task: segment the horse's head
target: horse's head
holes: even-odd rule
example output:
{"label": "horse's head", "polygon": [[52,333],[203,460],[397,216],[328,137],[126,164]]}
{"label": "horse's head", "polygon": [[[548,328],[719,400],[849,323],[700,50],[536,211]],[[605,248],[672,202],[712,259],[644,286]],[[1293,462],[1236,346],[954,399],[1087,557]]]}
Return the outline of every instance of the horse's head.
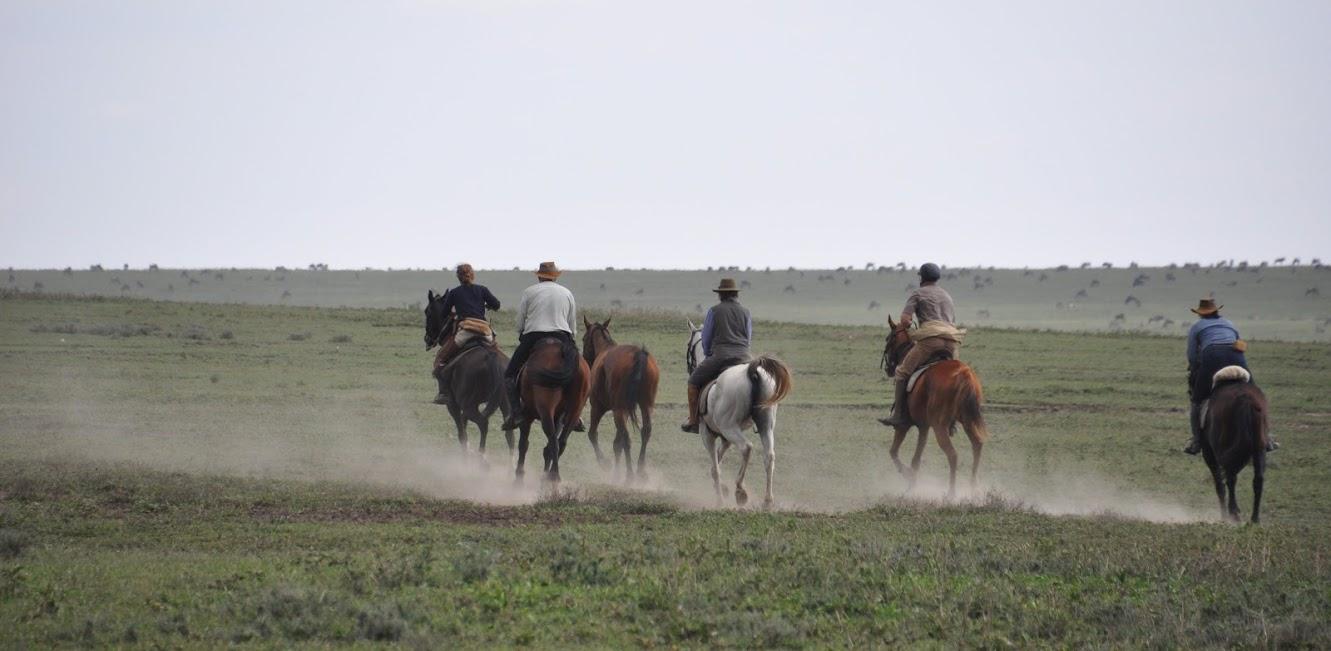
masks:
{"label": "horse's head", "polygon": [[427,294],[427,300],[425,310],[425,329],[424,342],[428,351],[438,344],[451,325],[451,315],[444,312],[444,300],[447,295],[447,291],[437,295],[430,289]]}
{"label": "horse's head", "polygon": [[895,375],[896,369],[906,353],[914,345],[909,336],[908,323],[897,324],[889,316],[889,325],[890,331],[886,338],[882,359],[882,365],[889,376]]}
{"label": "horse's head", "polygon": [[686,348],[686,366],[688,373],[692,374],[698,365],[702,362],[705,357],[702,345],[702,327],[694,325],[689,319],[688,324],[690,330],[690,334]]}
{"label": "horse's head", "polygon": [[605,322],[599,323],[589,321],[584,315],[584,330],[582,352],[589,365],[594,364],[597,357],[615,343],[611,336],[609,327],[612,317],[608,317]]}

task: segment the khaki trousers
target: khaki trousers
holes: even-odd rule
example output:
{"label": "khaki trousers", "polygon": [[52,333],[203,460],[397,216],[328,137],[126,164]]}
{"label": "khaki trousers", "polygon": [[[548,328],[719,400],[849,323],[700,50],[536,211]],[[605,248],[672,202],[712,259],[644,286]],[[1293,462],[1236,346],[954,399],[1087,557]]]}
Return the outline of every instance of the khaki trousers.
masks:
{"label": "khaki trousers", "polygon": [[955,359],[959,347],[957,342],[943,337],[930,337],[917,341],[898,366],[896,371],[895,378],[902,381],[907,380],[914,371],[937,352],[947,349]]}

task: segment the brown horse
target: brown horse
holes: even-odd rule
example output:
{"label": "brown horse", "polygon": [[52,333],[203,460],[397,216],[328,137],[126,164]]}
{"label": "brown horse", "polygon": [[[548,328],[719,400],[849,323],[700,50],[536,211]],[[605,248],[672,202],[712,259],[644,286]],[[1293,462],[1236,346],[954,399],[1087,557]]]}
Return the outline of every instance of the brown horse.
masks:
{"label": "brown horse", "polygon": [[1251,523],[1259,523],[1268,441],[1267,402],[1263,393],[1256,385],[1249,382],[1245,371],[1244,379],[1220,384],[1212,393],[1201,440],[1202,454],[1212,474],[1223,517],[1227,517],[1236,522],[1240,519],[1235,490],[1237,475],[1251,460],[1253,468],[1253,502]]}
{"label": "brown horse", "polygon": [[547,439],[547,444],[543,451],[545,477],[552,482],[558,482],[560,478],[558,461],[565,448],[569,434],[587,400],[590,386],[590,370],[572,343],[551,337],[537,343],[524,367],[519,380],[522,402],[519,420],[518,462],[516,468],[516,478],[520,483],[524,475],[524,467],[532,421],[539,420]]}
{"label": "brown horse", "polygon": [[[949,360],[933,365],[924,372],[907,398],[908,413],[913,424],[896,428],[890,454],[896,469],[908,478],[910,490],[915,485],[928,430],[932,428],[939,444],[947,457],[950,471],[948,499],[954,498],[958,458],[950,437],[956,423],[961,424],[970,440],[973,454],[971,488],[975,488],[982,448],[989,435],[981,411],[983,396],[979,379],[969,366],[957,360]],[[894,376],[897,366],[913,345],[906,324],[895,324],[889,316],[890,331],[883,355],[888,374]],[[908,472],[899,457],[899,450],[907,433],[912,425],[919,428],[917,446]]]}
{"label": "brown horse", "polygon": [[617,473],[622,453],[625,466],[624,482],[629,483],[634,477],[631,442],[626,421],[631,420],[640,432],[641,443],[637,466],[637,479],[645,480],[646,448],[652,432],[652,416],[659,379],[659,368],[657,362],[644,346],[617,345],[610,334],[610,317],[604,323],[593,323],[584,318],[583,356],[591,365],[591,390],[590,397],[591,417],[588,437],[593,446],[598,462],[605,468],[608,464],[599,448],[597,430],[600,419],[608,411],[612,413],[616,429],[613,443],[614,465]]}

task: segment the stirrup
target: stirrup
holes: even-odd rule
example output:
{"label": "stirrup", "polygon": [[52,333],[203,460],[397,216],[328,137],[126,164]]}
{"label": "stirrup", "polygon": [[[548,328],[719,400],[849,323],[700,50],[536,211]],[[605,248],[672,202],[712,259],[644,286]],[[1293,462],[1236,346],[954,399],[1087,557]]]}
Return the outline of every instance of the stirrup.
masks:
{"label": "stirrup", "polygon": [[1187,454],[1192,455],[1196,455],[1200,453],[1201,449],[1200,442],[1196,441],[1189,441],[1189,442],[1182,451]]}
{"label": "stirrup", "polygon": [[699,433],[699,423],[692,423],[686,422],[682,423],[680,427],[683,432],[690,433]]}

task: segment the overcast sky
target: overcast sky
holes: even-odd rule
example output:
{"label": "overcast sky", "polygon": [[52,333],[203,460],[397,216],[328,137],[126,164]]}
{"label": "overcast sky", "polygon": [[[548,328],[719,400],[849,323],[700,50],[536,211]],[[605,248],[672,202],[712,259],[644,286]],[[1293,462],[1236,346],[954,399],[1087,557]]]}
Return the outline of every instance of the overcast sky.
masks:
{"label": "overcast sky", "polygon": [[325,262],[335,267],[440,267],[465,259],[491,269],[555,259],[564,267],[834,266],[898,261],[1035,266],[1065,263],[1331,257],[1331,2],[747,2],[504,1],[248,2],[0,0],[0,265],[22,267],[109,265],[266,266]]}

